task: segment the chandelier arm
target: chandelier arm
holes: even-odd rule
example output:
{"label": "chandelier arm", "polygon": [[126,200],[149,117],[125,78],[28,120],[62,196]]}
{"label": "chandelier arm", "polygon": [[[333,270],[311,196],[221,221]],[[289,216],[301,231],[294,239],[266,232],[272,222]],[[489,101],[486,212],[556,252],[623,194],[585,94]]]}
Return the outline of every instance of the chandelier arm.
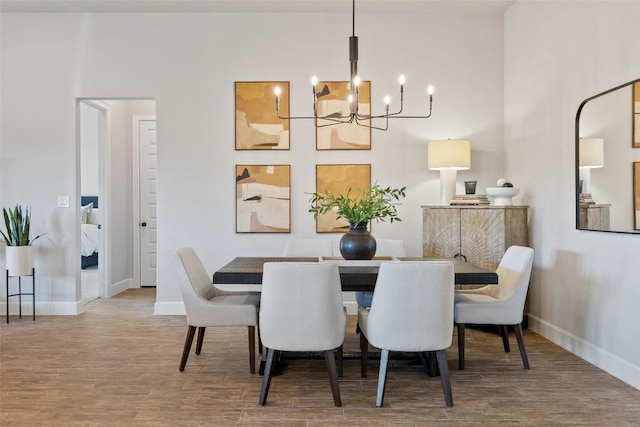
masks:
{"label": "chandelier arm", "polygon": [[276,115],[278,119],[285,120],[308,119],[313,119],[317,120],[319,119],[329,121],[333,121],[339,123],[350,123],[354,120],[351,115],[341,116],[337,117],[333,116],[316,116],[318,115],[312,116],[281,116],[279,112],[279,108],[277,106],[276,111]]}
{"label": "chandelier arm", "polygon": [[385,127],[380,127],[369,124],[361,123],[358,118],[356,118],[355,123],[360,126],[372,129],[384,131],[388,130],[388,118],[386,118],[385,125]]}
{"label": "chandelier arm", "polygon": [[318,124],[316,122],[316,127],[319,128],[334,126],[342,124],[348,124],[352,122],[332,122],[334,123]]}
{"label": "chandelier arm", "polygon": [[403,108],[401,100],[401,107],[398,112],[378,115],[357,115],[357,118],[361,120],[375,119],[384,118],[389,118],[393,119],[397,118],[410,119],[414,119],[427,118],[431,117],[432,113],[432,100],[430,100],[429,105],[429,110],[428,114],[419,116],[412,115],[406,116],[399,115],[402,111]]}
{"label": "chandelier arm", "polygon": [[278,119],[285,120],[307,119],[314,119],[314,117],[312,116],[280,116],[279,112],[277,112],[276,115]]}
{"label": "chandelier arm", "polygon": [[355,116],[351,114],[349,115],[336,117],[334,116],[315,116],[314,118],[318,120],[333,121],[331,122],[342,123],[352,123]]}

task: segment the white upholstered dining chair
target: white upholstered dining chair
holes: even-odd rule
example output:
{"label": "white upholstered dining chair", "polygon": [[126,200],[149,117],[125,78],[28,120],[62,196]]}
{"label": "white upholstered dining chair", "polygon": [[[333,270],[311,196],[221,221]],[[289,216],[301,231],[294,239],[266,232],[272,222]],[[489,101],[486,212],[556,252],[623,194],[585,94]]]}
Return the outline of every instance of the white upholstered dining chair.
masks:
{"label": "white upholstered dining chair", "polygon": [[453,263],[445,261],[404,261],[381,263],[370,309],[362,307],[358,308],[358,323],[360,327],[361,375],[366,378],[368,347],[369,343],[381,350],[376,403],[376,407],[381,407],[383,403],[389,356],[391,351],[426,353],[435,352],[440,373],[446,406],[451,407],[453,402],[447,363],[446,349],[451,346],[453,327],[454,276]]}
{"label": "white upholstered dining chair", "polygon": [[524,342],[521,324],[523,320],[524,307],[530,279],[534,255],[533,249],[521,246],[510,246],[506,251],[496,271],[498,275],[498,285],[490,285],[480,288],[461,291],[456,291],[455,298],[454,321],[457,325],[458,337],[459,369],[464,369],[465,365],[464,355],[465,349],[465,324],[497,325],[503,338],[504,350],[509,352],[508,337],[508,326],[513,327],[518,343],[521,357],[525,371],[530,368]]}
{"label": "white upholstered dining chair", "polygon": [[344,340],[346,316],[343,306],[340,280],[337,263],[297,262],[268,262],[264,264],[259,322],[260,334],[263,345],[267,350],[267,356],[259,403],[265,405],[277,358],[281,351],[323,352],[327,367],[335,406],[341,406],[335,355],[335,351],[342,346]]}
{"label": "white upholstered dining chair", "polygon": [[223,291],[214,286],[209,275],[196,252],[191,248],[187,247],[177,250],[178,268],[181,277],[180,286],[186,312],[188,329],[179,370],[184,371],[196,330],[198,328],[198,335],[196,349],[196,354],[200,354],[202,347],[206,327],[247,326],[248,330],[250,365],[250,372],[255,374],[255,331],[258,320],[259,295],[242,292]]}
{"label": "white upholstered dining chair", "polygon": [[[376,239],[376,251],[375,256],[382,257],[407,257],[406,250],[403,240],[389,239]],[[357,291],[355,295],[358,307],[369,307],[371,303],[373,292],[361,291]]]}

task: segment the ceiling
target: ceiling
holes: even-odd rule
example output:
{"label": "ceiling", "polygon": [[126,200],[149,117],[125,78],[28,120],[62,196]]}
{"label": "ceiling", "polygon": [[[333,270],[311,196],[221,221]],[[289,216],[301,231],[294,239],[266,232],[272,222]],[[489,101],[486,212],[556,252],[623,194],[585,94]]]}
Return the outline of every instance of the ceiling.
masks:
{"label": "ceiling", "polygon": [[[291,12],[298,13],[343,12],[351,12],[352,2],[347,0],[182,0],[13,0],[1,0],[0,5],[0,12],[71,12],[136,13],[140,12],[153,13],[198,13],[202,12],[235,13],[280,13]],[[517,0],[358,0],[356,4],[356,11],[381,13],[386,12],[461,14],[501,14]]]}

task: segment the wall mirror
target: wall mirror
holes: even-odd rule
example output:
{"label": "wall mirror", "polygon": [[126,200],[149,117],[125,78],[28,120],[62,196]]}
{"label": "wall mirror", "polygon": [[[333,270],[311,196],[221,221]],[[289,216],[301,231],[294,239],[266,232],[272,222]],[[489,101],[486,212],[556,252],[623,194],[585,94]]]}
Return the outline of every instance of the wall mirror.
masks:
{"label": "wall mirror", "polygon": [[576,174],[575,192],[576,200],[576,225],[578,229],[640,234],[640,78],[593,96],[582,102],[578,109],[575,126]]}

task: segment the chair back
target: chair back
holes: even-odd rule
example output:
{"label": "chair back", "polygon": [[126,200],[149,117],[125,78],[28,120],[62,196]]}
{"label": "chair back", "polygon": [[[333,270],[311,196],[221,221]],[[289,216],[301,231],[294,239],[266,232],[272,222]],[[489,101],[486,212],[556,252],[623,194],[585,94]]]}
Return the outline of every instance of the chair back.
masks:
{"label": "chair back", "polygon": [[325,351],[334,349],[340,346],[344,340],[345,326],[345,315],[343,307],[340,278],[337,263],[289,262],[264,263],[259,318],[260,336],[265,347],[283,351]]}
{"label": "chair back", "polygon": [[523,310],[529,285],[534,255],[534,251],[532,248],[514,245],[509,247],[504,254],[499,265],[496,270],[499,278],[497,286],[487,286],[487,293],[493,297],[501,300],[505,300],[515,298],[514,302],[516,306],[520,306],[519,310]]}
{"label": "chair back", "polygon": [[310,257],[331,256],[333,255],[332,242],[330,239],[290,239],[285,242],[283,254],[286,257]]}
{"label": "chair back", "polygon": [[367,339],[373,346],[394,351],[434,351],[446,349],[451,345],[453,325],[454,283],[454,268],[452,263],[447,261],[405,261],[401,262],[381,262],[367,323]]}
{"label": "chair back", "polygon": [[406,250],[403,240],[385,239],[376,239],[376,256],[401,257],[407,257]]}
{"label": "chair back", "polygon": [[196,252],[191,247],[179,248],[177,252],[178,258],[179,273],[181,277],[180,287],[188,317],[189,316],[190,308],[197,305],[200,300],[208,300],[212,298],[216,295],[216,291],[210,277]]}

